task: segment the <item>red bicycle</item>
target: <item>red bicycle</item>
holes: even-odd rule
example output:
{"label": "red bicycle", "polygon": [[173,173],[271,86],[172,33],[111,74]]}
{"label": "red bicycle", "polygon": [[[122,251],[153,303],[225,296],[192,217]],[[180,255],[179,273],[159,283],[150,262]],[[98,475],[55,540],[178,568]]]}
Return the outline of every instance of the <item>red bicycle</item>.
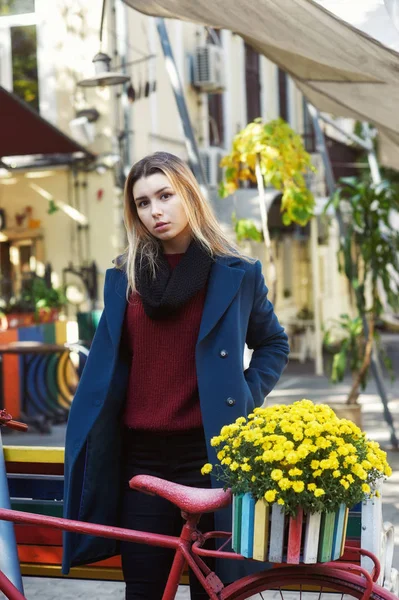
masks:
{"label": "red bicycle", "polygon": [[[265,592],[278,591],[282,600],[288,595],[290,600],[295,596],[302,600],[303,593],[316,593],[319,600],[323,593],[336,593],[360,600],[398,600],[395,595],[376,584],[380,573],[380,563],[371,553],[361,549],[349,548],[368,557],[375,563],[371,574],[358,565],[338,562],[298,566],[280,565],[256,574],[241,578],[227,586],[205,564],[201,557],[225,558],[232,560],[248,560],[242,556],[225,549],[231,538],[231,533],[215,531],[203,534],[198,530],[197,525],[202,513],[215,511],[230,505],[232,494],[221,489],[200,489],[184,486],[150,476],[140,475],[129,481],[132,488],[150,494],[157,494],[174,503],[181,511],[185,522],[179,537],[157,534],[70,520],[0,508],[0,520],[48,527],[56,529],[169,548],[176,552],[162,600],[171,600],[175,598],[180,580],[185,567],[189,565],[212,600],[246,600],[252,598],[265,598]],[[1,570],[0,573],[0,589],[9,600],[28,600]],[[3,412],[0,416],[0,424],[20,430],[26,429],[25,425],[14,420]],[[223,542],[218,550],[207,549],[206,545],[209,540],[218,538]]]}

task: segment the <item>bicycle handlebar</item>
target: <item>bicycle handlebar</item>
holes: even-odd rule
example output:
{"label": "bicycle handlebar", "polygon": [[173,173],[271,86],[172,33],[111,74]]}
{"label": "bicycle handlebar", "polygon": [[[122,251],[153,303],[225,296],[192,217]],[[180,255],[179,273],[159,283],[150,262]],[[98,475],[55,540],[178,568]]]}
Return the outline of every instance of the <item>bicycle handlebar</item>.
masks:
{"label": "bicycle handlebar", "polygon": [[2,425],[8,427],[8,428],[20,431],[27,431],[28,429],[28,425],[22,422],[17,421],[13,419],[11,415],[4,410],[6,409],[2,409],[1,411],[0,409],[0,425]]}

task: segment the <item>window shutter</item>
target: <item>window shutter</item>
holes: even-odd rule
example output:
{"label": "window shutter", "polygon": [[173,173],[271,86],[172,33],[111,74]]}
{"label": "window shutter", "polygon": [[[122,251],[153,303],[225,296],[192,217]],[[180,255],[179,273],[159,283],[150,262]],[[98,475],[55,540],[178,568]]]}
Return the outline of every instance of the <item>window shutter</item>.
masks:
{"label": "window shutter", "polygon": [[261,104],[260,93],[261,89],[260,78],[260,64],[259,55],[252,47],[245,43],[245,74],[246,88],[247,110],[247,123],[251,122],[256,118],[261,117]]}
{"label": "window shutter", "polygon": [[285,72],[279,68],[278,71],[278,82],[279,104],[279,116],[288,122],[289,120],[288,92],[288,87],[287,76]]}

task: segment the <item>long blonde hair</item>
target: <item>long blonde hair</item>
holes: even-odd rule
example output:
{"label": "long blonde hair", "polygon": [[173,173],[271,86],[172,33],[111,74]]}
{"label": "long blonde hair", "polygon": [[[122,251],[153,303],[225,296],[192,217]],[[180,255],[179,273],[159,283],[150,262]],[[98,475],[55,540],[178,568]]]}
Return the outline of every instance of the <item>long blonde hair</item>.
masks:
{"label": "long blonde hair", "polygon": [[138,217],[137,210],[133,195],[134,184],[143,177],[147,177],[159,172],[164,174],[168,179],[172,187],[181,199],[187,216],[192,235],[212,257],[221,256],[239,256],[246,260],[250,260],[239,252],[235,245],[230,242],[218,223],[209,204],[203,196],[197,182],[187,164],[176,156],[166,152],[158,152],[145,157],[133,165],[126,179],[124,193],[124,219],[128,240],[128,246],[117,266],[126,270],[128,281],[128,293],[136,291],[136,281],[135,266],[137,257],[141,260],[146,256],[155,278],[157,266],[157,259],[161,247],[159,241],[149,233]]}

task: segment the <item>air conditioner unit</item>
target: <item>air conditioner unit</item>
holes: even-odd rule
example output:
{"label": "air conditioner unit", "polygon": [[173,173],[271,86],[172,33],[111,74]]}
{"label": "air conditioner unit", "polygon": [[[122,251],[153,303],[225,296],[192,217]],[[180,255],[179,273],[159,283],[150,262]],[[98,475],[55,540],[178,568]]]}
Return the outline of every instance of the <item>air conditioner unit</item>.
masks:
{"label": "air conditioner unit", "polygon": [[213,93],[220,93],[224,91],[225,87],[225,82],[224,67],[225,57],[223,48],[214,44],[208,44],[197,46],[195,51],[194,60],[194,86],[204,92]]}
{"label": "air conditioner unit", "polygon": [[200,150],[200,154],[202,163],[204,169],[208,184],[210,188],[216,188],[223,179],[223,167],[220,167],[220,163],[226,152],[222,149],[218,147],[208,147]]}

